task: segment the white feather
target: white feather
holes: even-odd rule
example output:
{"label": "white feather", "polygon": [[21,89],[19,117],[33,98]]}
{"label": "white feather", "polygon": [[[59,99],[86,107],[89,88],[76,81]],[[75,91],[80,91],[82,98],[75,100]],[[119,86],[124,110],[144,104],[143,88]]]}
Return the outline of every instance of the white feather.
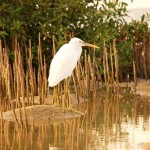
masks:
{"label": "white feather", "polygon": [[83,41],[77,38],[73,38],[68,44],[63,45],[60,49],[56,54],[53,59],[51,63],[50,68],[48,82],[50,87],[56,86],[59,82],[68,77],[71,76],[72,72],[76,66],[77,62],[81,55],[82,49]]}

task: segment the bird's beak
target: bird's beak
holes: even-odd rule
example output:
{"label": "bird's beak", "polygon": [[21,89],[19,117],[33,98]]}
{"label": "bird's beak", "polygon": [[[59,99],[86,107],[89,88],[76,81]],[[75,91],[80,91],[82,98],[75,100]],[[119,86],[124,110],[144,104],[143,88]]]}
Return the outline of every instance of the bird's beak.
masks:
{"label": "bird's beak", "polygon": [[98,46],[88,43],[85,42],[84,44],[86,44],[83,46],[86,46],[94,48],[100,48]]}

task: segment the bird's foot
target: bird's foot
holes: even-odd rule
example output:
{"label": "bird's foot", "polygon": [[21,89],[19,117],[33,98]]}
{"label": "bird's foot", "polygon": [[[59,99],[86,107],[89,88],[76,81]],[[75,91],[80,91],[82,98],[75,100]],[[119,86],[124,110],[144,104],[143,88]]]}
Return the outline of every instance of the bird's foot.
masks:
{"label": "bird's foot", "polygon": [[73,109],[71,105],[70,107],[69,105],[68,110],[76,113],[82,115],[84,115],[84,113],[80,111]]}
{"label": "bird's foot", "polygon": [[53,107],[57,107],[59,105],[57,103],[53,103]]}
{"label": "bird's foot", "polygon": [[53,99],[52,105],[55,107],[57,107],[58,106],[57,99],[55,96]]}

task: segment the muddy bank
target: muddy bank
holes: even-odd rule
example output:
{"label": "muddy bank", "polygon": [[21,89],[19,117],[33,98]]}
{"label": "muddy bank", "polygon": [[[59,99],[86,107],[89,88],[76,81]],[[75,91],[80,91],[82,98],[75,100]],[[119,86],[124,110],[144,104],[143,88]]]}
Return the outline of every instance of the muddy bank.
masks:
{"label": "muddy bank", "polygon": [[[34,125],[46,124],[60,121],[64,121],[68,119],[77,118],[84,114],[85,113],[73,111],[65,109],[67,110],[63,111],[65,110],[61,107],[55,107],[48,105],[35,105],[33,106],[29,106],[25,108],[25,110],[27,118],[27,123],[31,125],[32,124],[34,123]],[[25,122],[25,117],[23,108],[19,109],[15,109],[15,111],[19,125],[20,123],[24,124]],[[9,111],[5,112],[2,113],[4,121],[5,120],[14,122],[15,118],[12,110]]]}
{"label": "muddy bank", "polygon": [[136,94],[138,94],[146,98],[150,98],[150,80],[147,80],[147,81],[143,79],[138,79],[137,82],[136,90]]}
{"label": "muddy bank", "polygon": [[[75,94],[70,94],[70,97],[72,106],[72,110],[68,110],[67,108],[64,108],[63,104],[60,106],[58,101],[58,105],[54,107],[52,103],[53,103],[53,97],[52,95],[48,95],[48,97],[44,99],[44,105],[40,105],[39,96],[35,96],[34,99],[34,101],[35,105],[31,106],[26,106],[25,108],[25,112],[23,108],[19,109],[15,109],[15,113],[19,124],[22,123],[24,124],[25,122],[25,115],[24,115],[26,112],[27,120],[28,124],[32,124],[34,123],[35,125],[46,124],[50,122],[52,123],[53,122],[64,121],[68,119],[73,119],[79,117],[80,117],[85,114],[84,113],[85,109],[77,111],[78,108],[80,104],[84,103],[88,101],[89,100],[82,97],[80,97],[80,103],[79,105],[78,102]],[[4,112],[3,111],[1,118],[2,116],[4,120],[9,121],[15,122],[15,119],[14,114],[12,110]],[[14,104],[14,107],[16,107],[16,99],[12,100]],[[25,98],[25,103],[27,103],[27,98]],[[64,97],[63,95],[62,99]],[[21,97],[20,99],[22,100]]]}
{"label": "muddy bank", "polygon": [[144,143],[140,143],[139,145],[142,149],[146,150],[150,150],[150,142],[146,142]]}

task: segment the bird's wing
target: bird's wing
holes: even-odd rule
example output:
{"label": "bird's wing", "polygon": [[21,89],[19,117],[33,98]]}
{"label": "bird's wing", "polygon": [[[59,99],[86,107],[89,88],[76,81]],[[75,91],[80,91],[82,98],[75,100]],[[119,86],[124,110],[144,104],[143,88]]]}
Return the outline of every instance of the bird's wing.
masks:
{"label": "bird's wing", "polygon": [[69,44],[65,44],[65,46],[64,44],[56,54],[53,59],[51,63],[49,77],[48,82],[49,80],[49,86],[54,86],[56,85],[61,81],[71,75],[72,72],[76,65],[77,61],[75,58],[76,52]]}

